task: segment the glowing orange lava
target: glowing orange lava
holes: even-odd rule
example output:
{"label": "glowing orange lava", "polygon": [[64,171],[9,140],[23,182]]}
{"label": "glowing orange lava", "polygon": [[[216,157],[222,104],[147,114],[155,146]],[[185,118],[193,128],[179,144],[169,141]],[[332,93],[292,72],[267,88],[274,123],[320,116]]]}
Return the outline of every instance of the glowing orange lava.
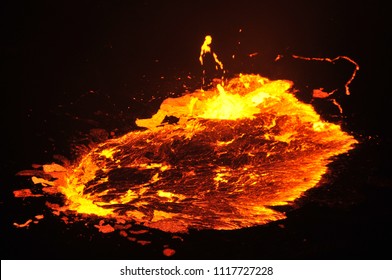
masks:
{"label": "glowing orange lava", "polygon": [[[45,175],[53,177],[37,181],[56,188],[65,198],[65,211],[98,216],[105,218],[138,223],[149,227],[171,232],[186,232],[189,228],[202,229],[235,229],[257,225],[284,218],[284,213],[273,210],[270,206],[286,205],[299,197],[307,190],[316,186],[327,169],[327,165],[334,157],[351,149],[357,141],[337,125],[322,120],[311,105],[300,102],[291,91],[292,82],[283,80],[272,81],[258,75],[240,75],[229,82],[206,91],[202,90],[179,97],[166,99],[157,113],[149,119],[140,119],[135,123],[147,129],[131,132],[119,138],[108,140],[90,151],[72,165],[64,167],[54,164],[44,166]],[[161,123],[167,115],[179,118],[176,124]],[[101,223],[98,228],[105,231],[112,231],[112,227]]]}

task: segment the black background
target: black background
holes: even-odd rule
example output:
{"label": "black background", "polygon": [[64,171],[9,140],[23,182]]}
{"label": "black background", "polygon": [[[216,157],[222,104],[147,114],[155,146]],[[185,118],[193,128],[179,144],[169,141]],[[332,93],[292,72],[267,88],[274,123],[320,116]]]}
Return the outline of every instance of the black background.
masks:
{"label": "black background", "polygon": [[[378,1],[96,1],[1,1],[1,116],[3,144],[1,166],[1,259],[151,259],[164,258],[162,251],[164,245],[169,245],[178,252],[172,257],[182,259],[389,259],[392,246],[390,230],[392,181],[390,110],[391,106],[389,67],[391,52],[388,42],[391,36],[388,9]],[[293,80],[301,92],[299,96],[305,101],[310,101],[311,88],[340,89],[336,94],[344,109],[344,118],[338,118],[344,129],[355,135],[362,143],[359,147],[333,164],[324,184],[308,192],[296,207],[288,209],[286,220],[263,226],[235,231],[192,231],[180,241],[165,233],[151,232],[152,245],[140,246],[114,234],[102,235],[89,225],[80,224],[68,226],[49,214],[44,220],[28,229],[15,229],[12,222],[24,222],[33,215],[45,212],[43,201],[15,200],[12,196],[12,190],[31,186],[29,180],[14,175],[19,171],[31,168],[31,163],[50,163],[56,153],[74,159],[74,145],[94,140],[90,129],[102,129],[117,136],[135,129],[134,118],[151,116],[165,97],[183,94],[185,82],[189,91],[201,86],[201,70],[198,59],[201,45],[206,34],[212,35],[214,49],[230,75],[238,73],[256,73],[270,77]],[[352,73],[353,65],[341,60],[334,64],[298,61],[289,57],[293,54],[311,57],[334,57],[345,55],[356,61],[361,67],[350,86],[351,96],[345,96],[343,85]],[[334,119],[331,112],[337,108],[315,103],[316,107],[325,118]],[[273,62],[279,53],[284,59]],[[252,59],[247,55],[258,52]]]}

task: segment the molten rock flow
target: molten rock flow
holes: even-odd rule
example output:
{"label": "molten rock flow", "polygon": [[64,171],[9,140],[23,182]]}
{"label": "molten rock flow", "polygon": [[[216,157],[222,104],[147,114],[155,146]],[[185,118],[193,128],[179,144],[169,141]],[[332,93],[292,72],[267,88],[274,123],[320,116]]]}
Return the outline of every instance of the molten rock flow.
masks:
{"label": "molten rock flow", "polygon": [[[227,83],[207,91],[200,91],[177,98],[169,98],[163,102],[159,111],[150,119],[137,120],[137,125],[148,129],[131,132],[119,138],[108,140],[86,154],[72,166],[46,168],[45,174],[53,178],[46,181],[65,196],[65,205],[62,209],[114,219],[130,221],[169,232],[184,232],[190,228],[203,229],[235,229],[257,225],[284,218],[283,213],[272,210],[269,206],[285,205],[293,201],[307,190],[317,185],[334,156],[347,152],[357,141],[335,124],[323,121],[311,105],[300,102],[290,91],[292,82],[282,80],[272,81],[257,75],[241,75]],[[161,123],[167,115],[179,118],[176,124]],[[43,184],[44,179],[38,181]]]}

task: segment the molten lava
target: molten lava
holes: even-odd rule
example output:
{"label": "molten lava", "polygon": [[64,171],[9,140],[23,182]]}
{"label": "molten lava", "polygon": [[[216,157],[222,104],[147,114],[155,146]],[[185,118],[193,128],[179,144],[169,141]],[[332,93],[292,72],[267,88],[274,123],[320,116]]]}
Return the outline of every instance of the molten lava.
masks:
{"label": "molten lava", "polygon": [[[65,202],[60,211],[98,216],[102,219],[121,221],[113,229],[123,229],[126,221],[169,232],[185,232],[189,229],[235,229],[263,224],[284,218],[284,213],[273,210],[271,206],[287,205],[299,197],[307,190],[317,185],[335,156],[349,151],[357,141],[335,124],[323,121],[311,105],[299,101],[293,93],[292,82],[284,80],[272,80],[256,75],[240,75],[211,89],[197,91],[178,98],[169,98],[164,101],[157,113],[149,119],[139,119],[135,122],[141,129],[101,143],[70,166],[62,166],[54,164],[44,166],[44,176],[37,182],[55,189],[65,197]],[[171,124],[163,122],[167,116],[177,117],[177,123]],[[98,228],[102,231],[112,231],[112,227],[101,222]]]}

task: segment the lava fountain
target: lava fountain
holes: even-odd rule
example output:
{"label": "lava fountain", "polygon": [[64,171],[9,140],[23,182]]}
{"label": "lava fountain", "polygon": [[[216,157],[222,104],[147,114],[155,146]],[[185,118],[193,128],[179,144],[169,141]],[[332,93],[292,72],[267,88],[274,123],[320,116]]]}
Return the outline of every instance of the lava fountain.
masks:
{"label": "lava fountain", "polygon": [[[284,212],[274,210],[273,206],[282,206],[292,203],[306,191],[318,185],[329,164],[335,157],[352,149],[356,141],[354,137],[343,131],[339,125],[323,120],[310,104],[303,103],[295,97],[292,82],[287,80],[273,80],[254,74],[241,74],[225,82],[205,90],[200,90],[164,100],[157,113],[150,118],[136,120],[139,130],[130,132],[118,138],[110,139],[96,146],[73,163],[67,165],[51,164],[44,165],[39,176],[33,176],[34,181],[44,186],[44,192],[59,193],[64,197],[64,204],[52,209],[66,213],[80,214],[115,221],[114,230],[117,224],[134,223],[168,232],[185,232],[191,229],[205,229],[230,230],[259,225],[285,218]],[[167,117],[173,117],[177,122],[165,122]]]}

